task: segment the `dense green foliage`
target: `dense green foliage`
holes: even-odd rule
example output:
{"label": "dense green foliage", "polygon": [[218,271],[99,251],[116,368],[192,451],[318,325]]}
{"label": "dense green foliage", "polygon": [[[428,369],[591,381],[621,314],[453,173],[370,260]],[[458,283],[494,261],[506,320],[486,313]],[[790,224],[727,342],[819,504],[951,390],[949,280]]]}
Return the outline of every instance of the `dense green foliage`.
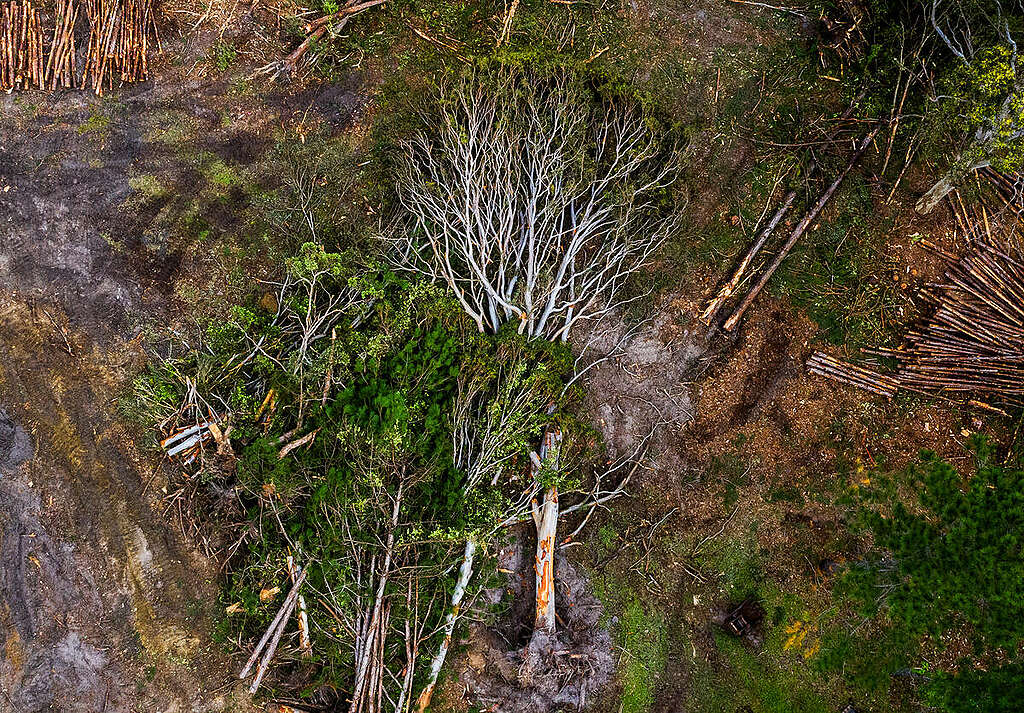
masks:
{"label": "dense green foliage", "polygon": [[[309,243],[287,264],[288,281],[278,293],[232,310],[230,318],[212,321],[201,333],[201,347],[162,361],[138,380],[137,393],[154,421],[183,424],[211,417],[227,435],[237,461],[207,454],[193,478],[207,490],[213,514],[238,522],[224,599],[233,612],[224,622],[225,635],[257,636],[280,607],[280,593],[267,596],[267,590],[288,591],[286,556],[308,565],[310,619],[320,680],[343,689],[352,678],[353,646],[346,629],[373,599],[382,557],[392,549],[394,564],[386,578],[390,617],[398,621],[415,621],[428,632],[439,622],[467,536],[483,545],[521,502],[526,453],[551,417],[544,407],[560,395],[565,350],[551,345],[527,343],[511,334],[482,335],[440,288],[401,280],[380,268],[353,269],[354,260]],[[388,643],[387,660],[401,660],[405,653],[398,631]],[[492,468],[480,479],[481,456],[465,452],[483,449]],[[326,314],[333,323],[310,330]],[[416,587],[415,602],[405,596]]]}
{"label": "dense green foliage", "polygon": [[[1024,473],[1015,462],[999,464],[984,439],[975,440],[976,472],[966,479],[950,464],[926,451],[915,464],[894,475],[874,473],[858,493],[863,521],[874,540],[874,548],[864,560],[851,564],[837,591],[842,600],[848,597],[859,608],[858,625],[826,631],[814,665],[824,671],[840,672],[852,686],[870,696],[885,695],[898,680],[908,685],[917,679],[918,697],[930,706],[951,713],[1016,710],[1020,694],[1020,665],[1014,664],[984,672],[965,661],[960,672],[928,671],[929,649],[966,635],[976,657],[1014,655],[1024,637],[1021,615],[1024,598],[1024,556],[1021,539],[1024,533]],[[907,490],[917,493],[917,505],[909,507],[904,494]]]}
{"label": "dense green foliage", "polygon": [[919,491],[920,511],[897,501],[889,515],[874,509],[866,517],[882,555],[869,567],[852,566],[850,576],[860,599],[871,606],[880,590],[891,616],[914,631],[936,635],[968,624],[983,644],[994,647],[1013,647],[1024,638],[1024,471],[990,463],[988,450],[979,444],[977,473],[965,482],[951,465],[928,453],[905,473],[907,483]]}
{"label": "dense green foliage", "polygon": [[925,688],[926,703],[948,713],[1012,713],[1020,710],[1024,695],[1024,664],[1010,664],[987,671],[968,669],[953,675],[942,673],[936,675]]}

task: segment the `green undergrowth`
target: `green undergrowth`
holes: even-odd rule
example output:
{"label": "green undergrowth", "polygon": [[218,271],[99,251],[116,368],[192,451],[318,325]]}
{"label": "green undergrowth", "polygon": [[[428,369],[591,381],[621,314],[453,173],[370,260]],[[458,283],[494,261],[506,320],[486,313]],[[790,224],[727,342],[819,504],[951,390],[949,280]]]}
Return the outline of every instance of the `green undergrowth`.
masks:
{"label": "green undergrowth", "polygon": [[779,713],[790,711],[834,711],[834,701],[843,694],[843,687],[835,676],[825,675],[807,663],[816,651],[817,616],[811,613],[814,597],[803,580],[790,578],[787,586],[780,585],[768,570],[767,553],[760,549],[756,538],[757,523],[753,522],[730,533],[697,562],[703,572],[718,575],[718,585],[725,606],[736,606],[743,602],[751,602],[763,612],[763,619],[755,625],[757,633],[754,639],[734,637],[717,627],[692,662],[692,692],[696,699],[695,710],[709,713],[722,710],[745,710]]}
{"label": "green undergrowth", "polygon": [[619,677],[622,685],[622,699],[621,712],[626,713],[647,713],[651,708],[658,690],[658,681],[666,662],[667,646],[667,626],[662,614],[643,602],[634,593],[625,606],[616,630],[616,637],[620,645]]}
{"label": "green undergrowth", "polygon": [[[540,470],[539,486],[555,485],[568,494],[578,485],[590,457],[591,435],[572,415],[572,389],[563,408],[549,415],[546,406],[557,399],[570,363],[565,346],[524,340],[513,332],[483,335],[442,287],[401,279],[381,266],[308,243],[286,264],[290,290],[252,295],[246,302],[206,321],[192,351],[172,343],[172,355],[155,363],[136,383],[136,411],[151,422],[189,424],[208,417],[218,421],[234,456],[208,456],[187,470],[190,485],[204,495],[193,500],[197,518],[221,523],[239,542],[226,566],[219,637],[224,642],[255,639],[265,630],[290,585],[285,562],[290,555],[308,567],[309,587],[320,595],[308,600],[310,620],[315,621],[313,665],[294,669],[307,692],[323,686],[345,690],[352,678],[352,652],[344,626],[374,595],[366,568],[380,565],[384,542],[395,541],[395,567],[387,593],[392,618],[422,619],[421,626],[437,631],[467,538],[484,547],[521,496],[520,474],[529,468],[526,456],[547,424],[560,424],[570,435],[562,445],[563,471]],[[335,327],[307,342],[302,324],[340,305]],[[477,589],[490,580],[483,551],[473,585]],[[188,400],[193,388],[212,406],[204,408]],[[403,651],[397,625],[388,650]],[[406,587],[416,587],[422,606],[405,597]],[[485,441],[495,465],[476,454]],[[437,645],[428,634],[424,647]]]}
{"label": "green undergrowth", "polygon": [[747,710],[756,713],[830,713],[836,710],[836,703],[821,690],[818,683],[802,662],[783,661],[769,653],[756,651],[740,640],[723,633],[714,634],[715,656],[711,662],[694,661],[693,694],[696,700],[694,710],[704,713],[732,710]]}
{"label": "green undergrowth", "polygon": [[[668,618],[656,602],[641,597],[629,582],[628,576],[614,568],[593,581],[594,591],[605,608],[601,623],[611,629],[617,661],[617,677],[621,687],[620,710],[624,713],[648,713],[659,695],[659,682],[665,669],[670,643]],[[605,542],[618,542],[609,526],[604,526],[597,537]]]}

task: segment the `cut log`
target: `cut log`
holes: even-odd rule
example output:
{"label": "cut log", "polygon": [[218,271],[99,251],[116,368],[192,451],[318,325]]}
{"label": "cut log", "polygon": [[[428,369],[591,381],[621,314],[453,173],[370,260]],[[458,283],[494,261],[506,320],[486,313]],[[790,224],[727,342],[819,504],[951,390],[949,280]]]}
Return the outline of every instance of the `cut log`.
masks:
{"label": "cut log", "polygon": [[[554,588],[554,565],[555,541],[559,512],[558,492],[556,486],[550,484],[545,490],[543,503],[539,504],[534,499],[532,515],[537,532],[537,546],[535,560],[535,632],[554,633],[556,626]],[[562,433],[558,429],[545,431],[539,454],[531,454],[532,473],[535,483],[539,479],[543,468],[558,470],[561,444],[563,439]]]}
{"label": "cut log", "polygon": [[810,225],[817,217],[849,172],[864,153],[884,125],[880,123],[862,139],[856,150],[844,169],[794,229],[784,245],[758,281],[725,323],[723,327],[725,331],[733,331],[745,312],[782,263],[792,248]]}
{"label": "cut log", "polygon": [[285,457],[291,452],[298,448],[311,442],[320,430],[319,428],[293,441],[281,448],[278,454],[278,458],[281,459]]}
{"label": "cut log", "polygon": [[260,654],[272,637],[279,638],[295,605],[298,595],[299,589],[306,578],[307,573],[304,569],[298,576],[291,590],[266,631],[239,675],[239,679],[244,679],[248,675]]}
{"label": "cut log", "polygon": [[781,205],[734,271],[732,277],[719,291],[715,298],[711,300],[701,317],[702,321],[707,325],[713,322],[722,306],[734,293],[751,263],[758,254],[792,205],[798,193],[794,190],[790,190],[785,196]]}
{"label": "cut log", "polygon": [[[303,596],[299,594],[297,600],[298,620],[300,639],[300,647],[304,658],[310,658],[312,655],[312,644],[309,631],[307,607]],[[287,558],[287,568],[293,584],[297,579],[300,569],[294,561],[293,557],[290,554]]]}
{"label": "cut log", "polygon": [[554,633],[556,626],[554,587],[554,563],[555,541],[558,518],[558,493],[556,487],[552,486],[545,490],[543,505],[534,504],[534,520],[537,530],[537,546],[535,564],[536,602],[534,631],[543,631],[549,633]]}

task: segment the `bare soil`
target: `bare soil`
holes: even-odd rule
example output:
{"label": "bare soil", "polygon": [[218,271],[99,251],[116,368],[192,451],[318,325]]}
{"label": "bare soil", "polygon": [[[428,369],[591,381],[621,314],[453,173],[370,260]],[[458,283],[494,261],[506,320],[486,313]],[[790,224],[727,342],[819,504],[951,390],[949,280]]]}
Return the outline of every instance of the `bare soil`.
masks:
{"label": "bare soil", "polygon": [[[194,156],[200,150],[239,170],[259,162],[270,145],[272,127],[309,109],[329,120],[348,121],[354,101],[351,90],[328,87],[296,101],[276,89],[263,107],[230,93],[222,80],[193,77],[167,65],[155,83],[126,88],[103,98],[77,92],[0,95],[0,391],[0,711],[16,712],[241,711],[250,706],[238,691],[224,647],[210,640],[217,606],[216,566],[198,552],[178,512],[166,511],[160,500],[166,476],[151,456],[140,457],[136,444],[140,437],[121,424],[116,403],[147,358],[141,346],[151,323],[172,323],[183,302],[179,284],[187,277],[212,293],[224,295],[222,266],[167,230],[176,207],[202,203],[204,179],[196,174]],[[245,208],[243,203],[217,213],[215,204],[198,207],[218,231],[229,231]],[[198,43],[184,47],[180,58],[197,62],[214,39],[200,31]],[[139,177],[153,177],[163,188],[155,198],[139,190]],[[190,153],[167,139],[175,131]]]}
{"label": "bare soil", "polygon": [[494,625],[471,623],[466,640],[468,647],[461,661],[459,680],[467,686],[470,702],[497,713],[544,713],[551,710],[582,709],[606,686],[614,672],[611,635],[606,627],[601,625],[603,606],[591,592],[586,576],[561,555],[556,555],[556,610],[559,627],[554,635],[533,632],[535,588],[532,549],[535,545],[528,528],[522,527],[515,532],[512,542],[497,552],[499,569],[509,573],[504,587],[487,592],[488,599],[505,610]]}

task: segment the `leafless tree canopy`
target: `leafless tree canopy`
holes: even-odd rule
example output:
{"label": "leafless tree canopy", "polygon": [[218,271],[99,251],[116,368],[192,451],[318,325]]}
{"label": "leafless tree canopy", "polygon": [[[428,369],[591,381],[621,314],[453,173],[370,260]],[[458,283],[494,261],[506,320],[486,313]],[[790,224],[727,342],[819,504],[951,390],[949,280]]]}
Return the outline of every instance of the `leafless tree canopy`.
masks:
{"label": "leafless tree canopy", "polygon": [[426,128],[405,143],[396,189],[407,217],[389,237],[396,266],[447,283],[481,330],[496,330],[508,321],[516,321],[521,335],[564,340],[577,321],[594,318],[624,303],[622,288],[628,277],[646,264],[677,224],[678,212],[662,210],[666,192],[679,171],[679,152],[666,145],[640,107],[626,102],[607,102],[598,109],[567,75],[543,79],[505,71],[490,83],[475,77],[447,81],[440,90],[437,111]]}

